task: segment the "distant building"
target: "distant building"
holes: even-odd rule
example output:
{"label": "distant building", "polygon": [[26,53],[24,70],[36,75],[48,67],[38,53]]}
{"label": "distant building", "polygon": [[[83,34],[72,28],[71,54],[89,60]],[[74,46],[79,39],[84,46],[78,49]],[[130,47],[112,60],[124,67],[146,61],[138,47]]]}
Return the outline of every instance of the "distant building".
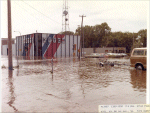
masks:
{"label": "distant building", "polygon": [[[92,53],[126,53],[126,48],[124,47],[105,47],[103,48],[84,48],[84,52],[87,56],[88,55]],[[82,50],[83,52],[83,47]]]}
{"label": "distant building", "polygon": [[[1,55],[3,55],[7,56],[8,54],[8,38],[1,38]],[[15,38],[13,38],[12,41],[12,55],[15,56],[16,54],[16,49],[15,42]]]}

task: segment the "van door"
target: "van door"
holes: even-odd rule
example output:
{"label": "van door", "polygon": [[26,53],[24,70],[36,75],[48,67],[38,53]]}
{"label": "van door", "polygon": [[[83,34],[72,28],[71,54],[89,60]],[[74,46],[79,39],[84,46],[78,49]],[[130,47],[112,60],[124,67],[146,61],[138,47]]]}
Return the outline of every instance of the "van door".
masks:
{"label": "van door", "polygon": [[142,58],[143,61],[142,61],[144,68],[146,68],[147,62],[147,50],[144,51],[144,56]]}

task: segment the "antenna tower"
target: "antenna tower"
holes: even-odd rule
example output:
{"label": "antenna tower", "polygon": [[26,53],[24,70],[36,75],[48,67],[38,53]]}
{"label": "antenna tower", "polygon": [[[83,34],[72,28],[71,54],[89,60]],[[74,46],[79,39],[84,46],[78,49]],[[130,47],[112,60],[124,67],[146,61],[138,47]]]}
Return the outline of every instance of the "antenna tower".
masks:
{"label": "antenna tower", "polygon": [[62,32],[70,31],[69,24],[69,19],[68,6],[68,0],[63,0],[63,6],[62,19]]}

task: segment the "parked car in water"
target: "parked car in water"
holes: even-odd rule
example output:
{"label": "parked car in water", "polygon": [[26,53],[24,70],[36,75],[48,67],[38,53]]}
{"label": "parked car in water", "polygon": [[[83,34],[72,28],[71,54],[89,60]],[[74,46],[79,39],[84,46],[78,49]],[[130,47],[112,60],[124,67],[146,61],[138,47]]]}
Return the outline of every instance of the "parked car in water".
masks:
{"label": "parked car in water", "polygon": [[135,67],[137,69],[142,69],[143,70],[147,68],[147,48],[134,48],[132,51],[130,58],[130,61],[131,67]]}
{"label": "parked car in water", "polygon": [[117,58],[126,57],[128,55],[124,53],[107,53],[107,55],[106,53],[107,57],[112,58]]}
{"label": "parked car in water", "polygon": [[105,53],[92,53],[89,55],[85,55],[85,58],[104,58],[105,57]]}

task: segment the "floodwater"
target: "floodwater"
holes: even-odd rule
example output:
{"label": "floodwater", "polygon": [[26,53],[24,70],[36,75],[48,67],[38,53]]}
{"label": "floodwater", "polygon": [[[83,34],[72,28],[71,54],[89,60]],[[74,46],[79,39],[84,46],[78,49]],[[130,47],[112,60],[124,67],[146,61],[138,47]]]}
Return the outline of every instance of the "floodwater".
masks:
{"label": "floodwater", "polygon": [[[2,108],[2,112],[51,112],[98,112],[98,105],[121,104],[146,104],[146,71],[137,70],[128,66],[130,63],[128,59],[123,58],[113,59],[106,59],[109,61],[116,61],[123,64],[124,63],[128,65],[116,65],[114,67],[108,66],[101,67],[96,64],[100,60],[95,58],[78,60],[77,58],[66,58],[54,59],[53,64],[53,75],[50,71],[52,70],[52,65],[51,60],[24,60],[20,58],[18,59],[19,68],[16,68],[12,71],[8,71],[8,68],[2,68]],[[1,58],[1,65],[5,65],[7,67],[8,63],[8,58],[3,56]],[[17,64],[16,58],[13,58],[13,65],[16,66]]]}

